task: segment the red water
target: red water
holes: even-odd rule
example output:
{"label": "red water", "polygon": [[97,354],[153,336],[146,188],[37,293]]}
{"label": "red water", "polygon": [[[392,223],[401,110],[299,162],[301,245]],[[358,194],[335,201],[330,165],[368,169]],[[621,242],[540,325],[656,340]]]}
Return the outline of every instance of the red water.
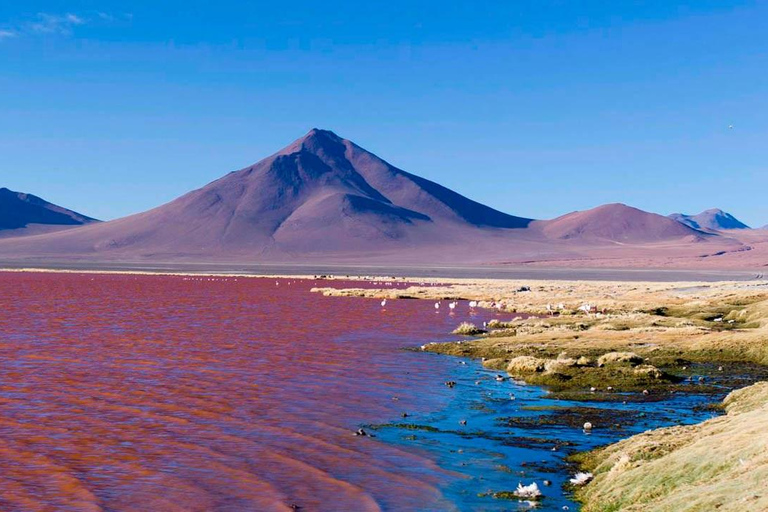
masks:
{"label": "red water", "polygon": [[323,297],[309,292],[312,282],[265,279],[217,279],[156,276],[0,273],[0,511],[256,511],[289,510],[293,503],[307,510],[438,509],[449,506],[442,501],[437,487],[446,477],[425,455],[350,434],[361,424],[394,420],[403,412],[433,407],[447,389],[439,379],[439,358],[398,350],[440,337],[459,321],[437,313],[424,301],[391,301],[384,311],[376,300]]}

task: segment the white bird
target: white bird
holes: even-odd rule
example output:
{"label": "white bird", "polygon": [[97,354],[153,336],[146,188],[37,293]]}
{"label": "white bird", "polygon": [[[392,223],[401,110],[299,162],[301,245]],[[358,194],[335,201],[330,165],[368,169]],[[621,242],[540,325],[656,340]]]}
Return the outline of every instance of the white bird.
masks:
{"label": "white bird", "polygon": [[469,303],[469,307],[472,308],[478,307],[477,306],[477,301],[470,301]]}
{"label": "white bird", "polygon": [[581,486],[586,484],[593,479],[593,474],[589,472],[579,472],[574,475],[574,477],[570,479],[570,483],[577,486]]}
{"label": "white bird", "polygon": [[735,127],[733,125],[728,125],[730,126],[727,128],[732,129]]}
{"label": "white bird", "polygon": [[455,302],[450,302],[449,304],[449,308],[452,310],[454,310],[456,307],[457,303]]}
{"label": "white bird", "polygon": [[519,498],[528,499],[536,499],[541,498],[542,494],[536,482],[534,482],[529,485],[525,486],[521,483],[518,484],[518,486],[514,492],[514,495]]}
{"label": "white bird", "polygon": [[381,307],[385,307],[387,303],[387,300],[385,299],[384,298],[381,302]]}
{"label": "white bird", "polygon": [[590,422],[585,422],[583,426],[583,429],[586,431],[588,431],[592,429],[593,427],[592,423]]}
{"label": "white bird", "polygon": [[440,304],[441,303],[437,302],[434,304],[434,308],[437,310],[439,310],[440,306]]}

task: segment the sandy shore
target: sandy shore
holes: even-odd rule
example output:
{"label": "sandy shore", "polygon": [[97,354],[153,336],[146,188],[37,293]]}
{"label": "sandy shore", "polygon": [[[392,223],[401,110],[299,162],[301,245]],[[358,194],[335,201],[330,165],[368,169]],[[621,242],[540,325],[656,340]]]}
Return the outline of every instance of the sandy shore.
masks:
{"label": "sandy shore", "polygon": [[594,473],[592,482],[575,490],[586,511],[628,510],[642,511],[768,510],[768,434],[768,383],[754,381],[768,378],[768,281],[688,282],[626,282],[499,280],[455,280],[452,285],[431,283],[402,289],[353,289],[317,288],[315,292],[331,295],[433,300],[446,307],[449,301],[461,299],[479,301],[477,307],[495,307],[509,314],[509,320],[474,328],[487,332],[452,343],[426,345],[426,351],[483,359],[483,364],[530,383],[542,385],[565,398],[597,400],[657,400],[672,392],[722,393],[722,386],[741,389],[730,394],[723,404],[727,414],[699,425],[655,430],[577,457],[584,470]]}

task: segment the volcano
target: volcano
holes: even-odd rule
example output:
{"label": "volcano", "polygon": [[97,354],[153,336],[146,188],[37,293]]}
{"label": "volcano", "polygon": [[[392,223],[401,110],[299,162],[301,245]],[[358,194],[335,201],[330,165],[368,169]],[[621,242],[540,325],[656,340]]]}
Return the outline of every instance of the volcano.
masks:
{"label": "volcano", "polygon": [[470,240],[485,232],[519,230],[528,226],[532,220],[506,214],[471,200],[442,186],[399,169],[353,143],[325,130],[313,129],[303,137],[271,156],[243,169],[232,172],[209,184],[150,211],[66,233],[57,233],[0,249],[0,254],[11,252],[92,255],[123,258],[222,258],[248,261],[316,253],[368,253],[416,249],[424,246],[449,245],[458,240]]}

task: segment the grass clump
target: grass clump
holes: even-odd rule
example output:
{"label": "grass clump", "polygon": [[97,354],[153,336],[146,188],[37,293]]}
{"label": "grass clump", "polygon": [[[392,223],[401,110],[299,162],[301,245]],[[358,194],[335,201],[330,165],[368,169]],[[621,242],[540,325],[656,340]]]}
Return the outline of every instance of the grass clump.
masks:
{"label": "grass clump", "polygon": [[453,334],[469,336],[481,334],[486,332],[484,329],[480,328],[474,324],[469,322],[463,322],[459,324],[453,332]]}

